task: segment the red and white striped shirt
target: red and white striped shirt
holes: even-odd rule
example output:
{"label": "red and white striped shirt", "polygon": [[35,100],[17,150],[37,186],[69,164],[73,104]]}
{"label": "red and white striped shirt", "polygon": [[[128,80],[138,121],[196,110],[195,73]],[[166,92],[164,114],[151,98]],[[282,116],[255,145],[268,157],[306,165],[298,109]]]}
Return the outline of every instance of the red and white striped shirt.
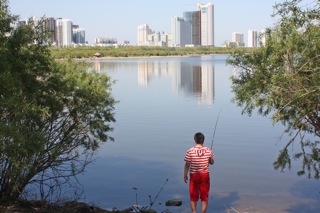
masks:
{"label": "red and white striped shirt", "polygon": [[186,162],[190,163],[190,173],[205,173],[209,172],[209,160],[210,158],[214,158],[214,155],[212,151],[208,147],[202,146],[195,146],[191,148],[187,151],[187,152],[184,159]]}

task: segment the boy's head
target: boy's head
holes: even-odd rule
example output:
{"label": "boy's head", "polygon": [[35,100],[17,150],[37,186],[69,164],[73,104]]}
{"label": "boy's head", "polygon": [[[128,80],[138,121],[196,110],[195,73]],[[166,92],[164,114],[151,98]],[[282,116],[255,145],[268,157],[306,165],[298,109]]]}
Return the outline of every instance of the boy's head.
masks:
{"label": "boy's head", "polygon": [[205,139],[204,135],[200,132],[196,133],[194,136],[194,140],[196,144],[203,144]]}

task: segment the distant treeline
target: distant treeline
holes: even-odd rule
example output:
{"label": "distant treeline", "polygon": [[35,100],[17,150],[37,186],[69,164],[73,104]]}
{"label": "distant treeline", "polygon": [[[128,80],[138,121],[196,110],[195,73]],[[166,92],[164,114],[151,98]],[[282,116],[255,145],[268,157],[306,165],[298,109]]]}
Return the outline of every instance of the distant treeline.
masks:
{"label": "distant treeline", "polygon": [[223,54],[229,54],[235,50],[233,48],[219,47],[157,47],[141,46],[113,47],[94,47],[85,46],[81,47],[76,47],[56,48],[52,48],[52,53],[55,58],[61,59],[70,58],[74,59],[89,58],[95,57],[97,53],[102,57],[135,57],[144,56],[142,57],[151,56],[173,56],[196,55]]}

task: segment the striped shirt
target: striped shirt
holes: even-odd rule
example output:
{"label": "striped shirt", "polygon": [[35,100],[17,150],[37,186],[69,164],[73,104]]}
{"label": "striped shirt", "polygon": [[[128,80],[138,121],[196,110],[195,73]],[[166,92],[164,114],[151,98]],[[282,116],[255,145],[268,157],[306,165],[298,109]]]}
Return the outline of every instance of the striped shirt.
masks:
{"label": "striped shirt", "polygon": [[190,163],[190,174],[195,173],[204,173],[209,172],[209,160],[210,158],[214,158],[214,155],[212,151],[208,147],[202,146],[195,146],[191,148],[187,151],[187,152],[184,159],[186,162]]}

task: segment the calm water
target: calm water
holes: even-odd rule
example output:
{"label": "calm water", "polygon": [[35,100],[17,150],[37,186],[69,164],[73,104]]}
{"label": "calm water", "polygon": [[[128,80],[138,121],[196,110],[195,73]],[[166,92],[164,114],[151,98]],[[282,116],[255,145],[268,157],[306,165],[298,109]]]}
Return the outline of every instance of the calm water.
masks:
{"label": "calm water", "polygon": [[[231,102],[233,95],[230,91],[230,77],[238,72],[225,64],[226,55],[197,57],[100,60],[92,61],[96,69],[111,76],[116,82],[113,88],[114,97],[120,101],[116,106],[116,121],[112,135],[116,141],[105,143],[97,154],[98,159],[87,170],[86,174],[79,179],[85,187],[86,201],[107,209],[114,207],[124,210],[133,204],[148,205],[156,198],[152,208],[160,212],[167,209],[172,212],[189,212],[188,185],[183,182],[184,155],[187,149],[193,145],[193,134],[201,130],[206,136],[205,144],[210,147],[212,142],[215,155],[215,164],[211,168],[211,188],[208,212],[227,212],[227,208],[234,208],[239,211],[258,212],[320,212],[319,193],[319,182],[295,175],[301,164],[293,165],[291,171],[280,172],[273,169],[273,164],[280,150],[288,139],[287,135],[281,138],[284,128],[278,125],[273,127],[270,118],[254,115],[250,117],[241,114],[241,109]],[[170,199],[181,199],[184,203],[179,207],[166,207],[164,202]],[[214,129],[220,110],[221,110],[215,135],[213,140]]]}

